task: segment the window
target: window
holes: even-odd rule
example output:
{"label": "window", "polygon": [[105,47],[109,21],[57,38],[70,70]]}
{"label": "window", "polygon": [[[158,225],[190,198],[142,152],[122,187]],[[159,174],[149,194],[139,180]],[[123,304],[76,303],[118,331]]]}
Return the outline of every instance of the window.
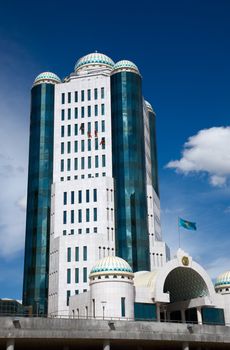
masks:
{"label": "window", "polygon": [[74,204],[74,193],[75,195],[74,191],[71,191],[71,204]]}
{"label": "window", "polygon": [[71,169],[71,159],[67,159],[67,171],[70,171]]}
{"label": "window", "polygon": [[94,90],[94,99],[96,100],[98,97],[98,89],[96,87]]}
{"label": "window", "polygon": [[101,131],[104,132],[105,132],[105,122],[103,119],[101,122]]}
{"label": "window", "polygon": [[65,230],[63,230],[63,235],[66,235],[67,231]]}
{"label": "window", "polygon": [[75,91],[75,102],[78,102],[78,91]]}
{"label": "window", "polygon": [[64,142],[61,142],[61,154],[64,154]]}
{"label": "window", "polygon": [[86,222],[89,222],[90,220],[90,212],[88,208],[86,210]]}
{"label": "window", "polygon": [[66,205],[67,203],[67,192],[63,192],[63,205]]}
{"label": "window", "polygon": [[70,284],[71,282],[71,270],[69,267],[67,270],[67,283]]}
{"label": "window", "polygon": [[84,169],[85,167],[85,161],[84,157],[81,157],[81,169]]}
{"label": "window", "polygon": [[94,189],[93,192],[93,201],[96,202],[97,202],[97,189]]}
{"label": "window", "polygon": [[91,156],[88,156],[88,169],[91,169]]}
{"label": "window", "polygon": [[75,141],[74,146],[74,151],[77,152],[78,152],[78,141]]}
{"label": "window", "polygon": [[64,121],[65,117],[65,111],[63,108],[61,111],[61,120]]}
{"label": "window", "polygon": [[84,135],[84,123],[81,123],[80,130],[81,130],[81,134]]}
{"label": "window", "polygon": [[101,90],[101,99],[104,99],[104,87],[102,87]]}
{"label": "window", "polygon": [[89,88],[87,91],[87,96],[89,102],[91,99],[91,90]]}
{"label": "window", "polygon": [[81,117],[84,118],[85,114],[85,110],[83,105],[81,108]]}
{"label": "window", "polygon": [[101,106],[101,115],[105,115],[105,105],[103,103]]}
{"label": "window", "polygon": [[65,102],[65,95],[66,94],[62,93],[61,98],[61,103],[64,104]]}
{"label": "window", "polygon": [[83,269],[83,282],[86,283],[87,281],[87,269],[85,266]]}
{"label": "window", "polygon": [[84,101],[84,90],[81,90],[81,101]]}
{"label": "window", "polygon": [[68,92],[68,103],[71,103],[71,92]]}
{"label": "window", "polygon": [[105,137],[102,137],[100,144],[102,147],[102,149],[105,149]]}
{"label": "window", "polygon": [[71,151],[71,142],[68,142],[67,145],[67,153],[70,153]]}
{"label": "window", "polygon": [[97,227],[94,227],[94,233],[97,233]]}
{"label": "window", "polygon": [[75,247],[75,261],[79,261],[79,247]]}
{"label": "window", "polygon": [[92,123],[88,122],[88,137],[91,137],[91,124]]}
{"label": "window", "polygon": [[64,170],[64,160],[62,158],[61,163],[61,167],[60,165],[61,171],[62,173]]}
{"label": "window", "polygon": [[97,221],[97,208],[93,208],[93,213],[94,221]]}
{"label": "window", "polygon": [[71,262],[71,247],[68,247],[67,250],[67,262]]}
{"label": "window", "polygon": [[78,203],[82,203],[82,192],[80,189],[78,192]]}
{"label": "window", "polygon": [[74,221],[74,210],[71,210],[71,222],[73,225]]}
{"label": "window", "polygon": [[90,200],[90,192],[87,188],[86,193],[86,202],[88,203]]}
{"label": "window", "polygon": [[66,224],[67,220],[67,211],[63,211],[63,224]]}
{"label": "window", "polygon": [[68,120],[72,119],[71,118],[71,110],[72,109],[68,108]]}
{"label": "window", "polygon": [[95,105],[94,108],[94,112],[95,116],[98,116],[98,105]]}
{"label": "window", "polygon": [[83,153],[85,149],[84,144],[84,140],[81,140],[81,150]]}
{"label": "window", "polygon": [[82,229],[78,229],[78,234],[82,234]]}
{"label": "window", "polygon": [[71,229],[70,235],[74,235],[74,229]]}
{"label": "window", "polygon": [[79,283],[79,268],[75,268],[75,283]]}
{"label": "window", "polygon": [[88,228],[86,228],[86,232],[87,234],[90,233],[90,229]]}
{"label": "window", "polygon": [[105,155],[102,155],[102,167],[105,167],[106,165],[106,160]]}
{"label": "window", "polygon": [[75,136],[79,135],[78,134],[78,124],[76,124],[74,125],[75,129]]}
{"label": "window", "polygon": [[75,290],[75,295],[78,295],[79,294],[79,290]]}
{"label": "window", "polygon": [[76,106],[74,111],[76,112],[74,112],[75,116],[75,119],[78,119],[78,108]]}
{"label": "window", "polygon": [[95,135],[96,137],[96,132],[98,132],[98,122],[96,120],[95,125]]}
{"label": "window", "polygon": [[78,158],[74,158],[74,170],[78,170]]}
{"label": "window", "polygon": [[88,117],[91,117],[91,106],[88,106],[87,111],[88,109]]}
{"label": "window", "polygon": [[121,317],[125,317],[125,298],[123,297],[121,297]]}
{"label": "window", "polygon": [[64,126],[61,126],[61,137],[64,137]]}
{"label": "window", "polygon": [[95,138],[95,150],[98,150],[98,138]]}
{"label": "window", "polygon": [[67,128],[67,135],[70,136],[71,136],[71,125],[68,125]]}
{"label": "window", "polygon": [[66,301],[66,305],[69,306],[69,302],[70,294],[71,293],[70,290],[67,290],[67,295],[66,293],[67,298]]}
{"label": "window", "polygon": [[98,168],[99,164],[98,160],[98,156],[95,156],[95,168]]}
{"label": "window", "polygon": [[88,151],[91,151],[91,139],[88,139]]}
{"label": "window", "polygon": [[81,223],[82,221],[82,211],[80,208],[78,211],[78,222]]}
{"label": "window", "polygon": [[87,261],[87,246],[83,246],[83,260],[86,261]]}

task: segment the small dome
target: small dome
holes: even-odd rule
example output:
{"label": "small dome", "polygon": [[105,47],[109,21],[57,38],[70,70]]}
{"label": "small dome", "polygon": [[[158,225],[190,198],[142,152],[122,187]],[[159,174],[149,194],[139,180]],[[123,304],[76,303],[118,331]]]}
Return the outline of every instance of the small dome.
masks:
{"label": "small dome", "polygon": [[85,56],[84,56],[77,61],[75,67],[75,72],[76,72],[83,68],[86,68],[90,66],[95,66],[100,67],[102,66],[113,69],[114,63],[109,57],[104,54],[95,52],[96,53],[91,53]]}
{"label": "small dome", "polygon": [[51,72],[42,72],[44,73],[40,73],[35,79],[34,84],[35,85],[43,83],[53,83],[51,84],[59,83],[61,82],[60,78],[55,74]]}
{"label": "small dome", "polygon": [[112,73],[113,74],[118,72],[127,71],[136,73],[140,75],[140,73],[137,66],[132,62],[128,60],[121,60],[114,65]]}
{"label": "small dome", "polygon": [[146,107],[152,111],[153,111],[153,109],[151,105],[148,101],[145,100]]}
{"label": "small dome", "polygon": [[125,260],[119,257],[113,256],[108,256],[96,262],[94,266],[92,267],[90,275],[98,274],[111,273],[117,273],[133,274],[132,268],[130,266]]}
{"label": "small dome", "polygon": [[227,271],[223,273],[218,276],[215,283],[215,288],[216,290],[222,288],[226,288],[230,287],[230,271]]}

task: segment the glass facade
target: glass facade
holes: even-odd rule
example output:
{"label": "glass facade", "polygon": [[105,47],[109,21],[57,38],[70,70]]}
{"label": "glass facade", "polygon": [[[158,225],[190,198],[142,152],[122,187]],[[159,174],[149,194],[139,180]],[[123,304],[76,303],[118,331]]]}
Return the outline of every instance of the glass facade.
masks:
{"label": "glass facade", "polygon": [[154,189],[158,196],[159,198],[159,190],[158,171],[157,152],[156,133],[156,120],[155,115],[152,111],[148,110],[149,121],[150,137],[151,160],[152,170],[152,185]]}
{"label": "glass facade", "polygon": [[112,141],[113,163],[113,174],[115,181],[115,186],[116,190],[115,195],[116,219],[116,254],[126,260],[132,267],[134,271],[146,270],[150,270],[149,251],[149,243],[147,219],[147,204],[144,151],[144,130],[143,113],[142,90],[141,77],[137,74],[125,71],[119,72],[111,76],[111,96],[112,118]]}
{"label": "glass facade", "polygon": [[51,189],[53,165],[53,135],[54,113],[54,84],[40,84],[32,88],[31,97],[30,137],[29,156],[28,185],[27,204],[26,227],[25,255],[24,268],[23,297],[23,305],[32,307],[34,313],[38,313],[41,315],[47,315],[48,283],[49,253],[50,217],[50,207]]}
{"label": "glass facade", "polygon": [[156,321],[157,319],[156,309],[156,305],[155,304],[141,303],[134,303],[134,314],[135,320],[149,320]]}

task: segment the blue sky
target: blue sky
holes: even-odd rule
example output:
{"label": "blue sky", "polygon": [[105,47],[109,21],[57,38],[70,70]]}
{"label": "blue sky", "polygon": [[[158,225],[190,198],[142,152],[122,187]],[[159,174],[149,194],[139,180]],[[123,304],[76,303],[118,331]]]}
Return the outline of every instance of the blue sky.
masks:
{"label": "blue sky", "polygon": [[229,233],[230,211],[230,124],[230,47],[229,43],[230,29],[230,2],[226,0],[169,0],[136,2],[132,1],[118,1],[111,3],[103,0],[99,2],[53,1],[14,1],[0,3],[0,184],[0,297],[21,298],[23,266],[25,219],[25,199],[27,183],[27,170],[29,127],[30,89],[34,78],[42,71],[51,70],[62,78],[72,72],[76,60],[83,55],[97,50],[106,54],[114,60],[129,59],[137,64],[143,77],[143,92],[145,97],[153,106],[157,114],[157,133],[163,236],[171,248],[173,255],[178,246],[177,221],[178,216],[197,222],[198,231],[182,231],[182,248],[190,253],[194,259],[203,265],[214,279],[218,273],[230,268],[230,242]]}

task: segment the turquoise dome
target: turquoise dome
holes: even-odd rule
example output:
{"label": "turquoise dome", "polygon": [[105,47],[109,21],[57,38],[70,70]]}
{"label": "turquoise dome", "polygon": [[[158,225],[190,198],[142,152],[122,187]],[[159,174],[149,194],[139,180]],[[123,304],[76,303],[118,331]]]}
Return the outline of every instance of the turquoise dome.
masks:
{"label": "turquoise dome", "polygon": [[34,81],[34,85],[42,83],[46,82],[45,83],[49,82],[47,83],[60,83],[61,81],[59,77],[55,74],[51,72],[45,72],[41,73],[36,77]]}
{"label": "turquoise dome", "polygon": [[227,271],[223,273],[218,276],[215,283],[215,288],[216,290],[222,288],[226,288],[230,287],[230,271]]}
{"label": "turquoise dome", "polygon": [[114,64],[114,62],[109,57],[104,54],[95,52],[96,53],[91,53],[85,56],[84,56],[77,61],[75,67],[75,72],[79,71],[81,68],[85,68],[89,66],[95,65],[96,66],[104,66],[109,68],[113,68]]}
{"label": "turquoise dome", "polygon": [[128,60],[121,60],[114,65],[113,69],[112,74],[121,71],[130,71],[135,73],[140,74],[138,67],[132,62]]}
{"label": "turquoise dome", "polygon": [[132,274],[133,273],[132,269],[128,263],[123,259],[118,257],[112,256],[108,256],[96,262],[94,266],[92,267],[90,275],[95,274],[100,274],[105,272],[109,272],[113,273],[115,272],[130,273]]}

